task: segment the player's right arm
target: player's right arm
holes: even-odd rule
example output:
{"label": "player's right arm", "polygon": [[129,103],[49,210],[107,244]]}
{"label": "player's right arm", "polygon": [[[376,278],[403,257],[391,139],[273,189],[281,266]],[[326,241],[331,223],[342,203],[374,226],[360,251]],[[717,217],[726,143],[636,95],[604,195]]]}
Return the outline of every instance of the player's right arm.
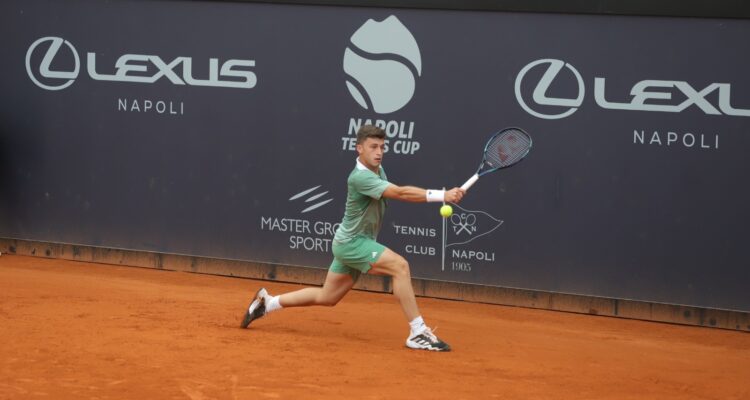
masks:
{"label": "player's right arm", "polygon": [[[418,203],[427,201],[427,190],[425,189],[413,186],[398,186],[390,182],[381,196],[385,198],[409,202],[413,202]],[[457,187],[445,191],[444,200],[445,202],[458,203],[466,192],[463,189]]]}

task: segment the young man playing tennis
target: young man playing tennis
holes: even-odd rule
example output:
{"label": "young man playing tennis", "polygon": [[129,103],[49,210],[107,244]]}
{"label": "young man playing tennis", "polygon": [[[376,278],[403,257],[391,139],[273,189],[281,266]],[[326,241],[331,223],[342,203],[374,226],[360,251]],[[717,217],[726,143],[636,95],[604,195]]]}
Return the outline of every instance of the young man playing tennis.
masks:
{"label": "young man playing tennis", "polygon": [[411,281],[409,265],[404,258],[375,240],[382,225],[386,203],[385,198],[412,202],[459,202],[466,192],[459,187],[447,191],[422,189],[410,186],[397,186],[388,182],[381,163],[384,152],[385,131],[374,126],[364,125],[358,131],[356,148],[359,155],[354,169],[348,177],[348,190],[345,214],[343,220],[335,234],[332,247],[334,257],[324,283],[323,287],[306,288],[277,296],[270,296],[264,288],[259,289],[245,314],[241,325],[244,329],[253,321],[271,312],[284,308],[318,305],[335,306],[352,287],[361,273],[392,276],[393,294],[398,298],[411,330],[405,344],[410,348],[438,351],[450,351],[450,346],[438,338],[424,322],[418,309]]}

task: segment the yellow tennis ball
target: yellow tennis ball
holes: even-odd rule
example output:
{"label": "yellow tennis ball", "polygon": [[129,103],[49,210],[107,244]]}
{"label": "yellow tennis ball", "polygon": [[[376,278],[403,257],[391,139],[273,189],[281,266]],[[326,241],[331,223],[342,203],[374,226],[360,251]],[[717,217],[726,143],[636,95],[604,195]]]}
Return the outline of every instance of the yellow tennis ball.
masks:
{"label": "yellow tennis ball", "polygon": [[440,215],[446,218],[451,216],[453,212],[452,208],[451,206],[446,204],[447,205],[443,205],[440,209]]}

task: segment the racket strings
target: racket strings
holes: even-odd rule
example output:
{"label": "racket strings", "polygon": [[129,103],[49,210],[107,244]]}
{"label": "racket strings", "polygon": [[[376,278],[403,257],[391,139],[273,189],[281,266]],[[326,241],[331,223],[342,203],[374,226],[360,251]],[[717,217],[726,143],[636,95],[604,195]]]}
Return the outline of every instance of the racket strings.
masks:
{"label": "racket strings", "polygon": [[524,132],[516,130],[508,130],[495,137],[487,146],[485,153],[485,163],[489,165],[492,169],[506,167],[512,165],[523,159],[528,152],[531,145],[531,139]]}

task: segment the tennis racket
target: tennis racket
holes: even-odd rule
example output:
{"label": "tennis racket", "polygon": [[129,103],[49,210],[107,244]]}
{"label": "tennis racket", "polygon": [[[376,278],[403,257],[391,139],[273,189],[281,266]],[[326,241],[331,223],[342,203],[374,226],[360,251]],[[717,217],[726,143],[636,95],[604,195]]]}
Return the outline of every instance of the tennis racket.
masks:
{"label": "tennis racket", "polygon": [[485,146],[482,160],[476,173],[463,184],[461,188],[466,191],[482,176],[495,171],[512,166],[523,160],[530,150],[532,146],[532,139],[525,131],[519,128],[514,127],[504,129],[496,133],[490,138]]}

